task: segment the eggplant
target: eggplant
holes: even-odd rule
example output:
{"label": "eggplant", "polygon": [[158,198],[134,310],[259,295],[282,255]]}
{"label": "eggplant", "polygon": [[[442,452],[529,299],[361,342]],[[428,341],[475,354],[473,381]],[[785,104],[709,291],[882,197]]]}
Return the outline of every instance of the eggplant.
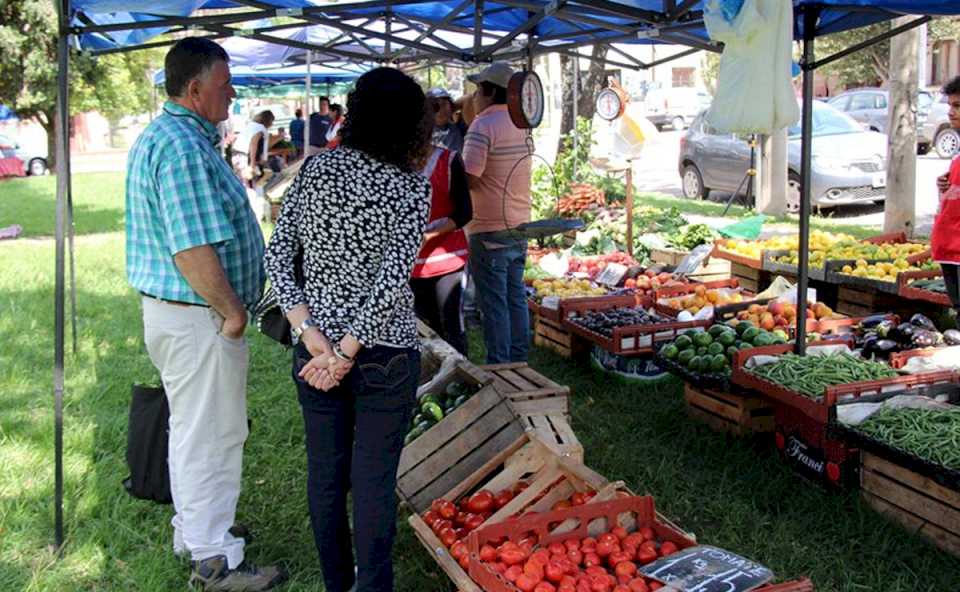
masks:
{"label": "eggplant", "polygon": [[892,340],[886,339],[881,339],[874,343],[874,350],[878,357],[885,359],[892,353],[900,351],[902,349],[898,343]]}
{"label": "eggplant", "polygon": [[931,347],[937,344],[937,337],[934,331],[918,328],[914,332],[911,338],[911,341],[914,346],[921,348]]}
{"label": "eggplant", "polygon": [[929,318],[922,314],[916,313],[910,318],[909,323],[917,327],[930,331],[937,331],[937,328],[934,324]]}
{"label": "eggplant", "polygon": [[881,323],[889,319],[884,315],[873,315],[863,319],[860,323],[860,328],[864,330],[871,330]]}
{"label": "eggplant", "polygon": [[877,344],[880,340],[875,334],[871,334],[865,337],[861,345],[862,352],[864,357],[868,358],[876,352],[876,348]]}
{"label": "eggplant", "polygon": [[893,320],[888,319],[884,319],[881,323],[877,324],[874,330],[880,338],[887,338],[889,333],[896,325]]}
{"label": "eggplant", "polygon": [[943,337],[946,344],[952,346],[956,345],[960,345],[960,332],[956,329],[949,329],[943,333]]}
{"label": "eggplant", "polygon": [[907,346],[911,345],[913,335],[919,328],[909,323],[902,323],[888,332],[888,338],[896,341],[902,345]]}

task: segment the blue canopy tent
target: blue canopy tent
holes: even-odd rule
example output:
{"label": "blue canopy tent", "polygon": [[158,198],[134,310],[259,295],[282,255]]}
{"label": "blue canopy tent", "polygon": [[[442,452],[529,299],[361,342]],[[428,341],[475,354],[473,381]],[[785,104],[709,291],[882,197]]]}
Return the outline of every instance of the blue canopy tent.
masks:
{"label": "blue canopy tent", "polygon": [[[236,87],[267,87],[279,85],[290,85],[305,86],[309,76],[311,84],[329,84],[351,82],[360,76],[366,69],[361,66],[352,64],[343,64],[342,68],[332,66],[311,68],[309,72],[305,66],[293,66],[281,68],[258,69],[240,66],[231,66],[231,84]],[[154,76],[153,81],[156,86],[164,84],[165,78],[164,70],[159,70]]]}
{"label": "blue canopy tent", "polygon": [[[62,481],[62,417],[64,386],[65,291],[66,243],[70,242],[70,284],[76,349],[72,206],[68,141],[68,51],[72,47],[100,54],[171,45],[182,34],[201,35],[214,39],[255,40],[304,51],[306,55],[331,56],[336,59],[395,64],[433,62],[476,64],[497,60],[526,60],[529,65],[535,55],[556,52],[579,56],[578,48],[596,44],[631,43],[682,44],[697,50],[721,51],[721,46],[709,40],[702,21],[703,0],[369,0],[338,2],[322,0],[56,0],[59,18],[58,65],[56,258],[54,387],[55,407],[55,539],[58,547],[63,544]],[[795,16],[794,38],[803,42],[803,195],[801,200],[799,284],[803,294],[807,283],[807,249],[809,233],[813,71],[820,66],[927,21],[925,16],[884,35],[817,62],[813,53],[815,37],[908,15],[959,15],[960,3],[955,0],[793,0]],[[298,31],[319,25],[323,34],[298,36]],[[801,351],[805,340],[805,325],[798,328],[797,346]],[[272,25],[262,20],[283,16],[294,21]],[[637,68],[654,66],[636,61]],[[211,14],[208,9],[232,9]]]}

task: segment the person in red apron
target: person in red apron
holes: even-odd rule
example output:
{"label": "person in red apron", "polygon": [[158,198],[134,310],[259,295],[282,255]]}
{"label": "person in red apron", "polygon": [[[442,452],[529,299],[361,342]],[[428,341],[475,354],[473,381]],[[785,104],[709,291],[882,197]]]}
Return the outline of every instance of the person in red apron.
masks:
{"label": "person in red apron", "polygon": [[433,191],[431,212],[425,232],[423,245],[416,259],[411,281],[417,315],[458,351],[466,355],[466,342],[461,304],[465,281],[464,268],[468,259],[468,244],[463,228],[472,218],[472,208],[464,165],[458,153],[436,145],[424,168],[423,174],[430,179]]}
{"label": "person in red apron", "polygon": [[[933,260],[941,265],[947,291],[954,309],[960,312],[960,155],[952,161],[948,173],[937,178],[940,200],[938,212],[934,224],[931,239],[931,244]],[[960,77],[956,77],[942,89],[949,105],[948,118],[953,129],[960,129]]]}

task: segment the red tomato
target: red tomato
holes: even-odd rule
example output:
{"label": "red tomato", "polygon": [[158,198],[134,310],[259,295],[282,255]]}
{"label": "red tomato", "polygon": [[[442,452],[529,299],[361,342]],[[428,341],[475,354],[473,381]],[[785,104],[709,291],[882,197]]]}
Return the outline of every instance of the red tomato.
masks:
{"label": "red tomato", "polygon": [[431,502],[430,510],[439,513],[440,506],[441,506],[444,501],[443,499],[436,499]]}
{"label": "red tomato", "polygon": [[523,568],[524,574],[531,576],[533,578],[538,582],[544,579],[544,567],[535,559],[531,558],[525,563]]}
{"label": "red tomato", "polygon": [[493,563],[492,562],[492,567],[497,573],[504,574],[508,567],[503,563],[498,561]]}
{"label": "red tomato", "polygon": [[602,565],[603,561],[596,553],[585,553],[583,559],[583,565],[586,567],[597,566]]}
{"label": "red tomato", "polygon": [[536,544],[536,540],[531,538],[524,538],[519,543],[520,547],[528,556],[532,553],[534,545]]}
{"label": "red tomato", "polygon": [[645,540],[650,541],[655,540],[655,535],[653,529],[649,527],[640,528],[638,532],[643,536]]}
{"label": "red tomato", "polygon": [[465,539],[466,537],[469,533],[467,529],[460,527],[462,528],[455,528],[454,530],[458,539]]}
{"label": "red tomato", "polygon": [[460,511],[456,515],[453,519],[454,525],[459,526],[463,526],[466,522],[467,517],[472,515],[466,512]]}
{"label": "red tomato", "polygon": [[569,499],[570,503],[574,506],[578,506],[582,505],[586,502],[586,498],[582,492],[575,492]]}
{"label": "red tomato", "polygon": [[563,567],[555,562],[552,562],[545,567],[544,574],[546,579],[556,584],[560,583],[565,574]]}
{"label": "red tomato", "polygon": [[617,576],[627,576],[628,578],[634,576],[638,570],[636,565],[630,560],[626,560],[615,565],[615,572]]}
{"label": "red tomato", "polygon": [[464,527],[468,532],[480,527],[483,523],[484,519],[481,515],[475,514],[468,514],[465,522]]}
{"label": "red tomato", "polygon": [[529,487],[529,483],[525,481],[518,481],[514,487],[514,494],[518,494],[523,491]]}
{"label": "red tomato", "polygon": [[436,532],[440,533],[439,532],[446,528],[453,528],[454,526],[451,520],[442,519],[436,523]]}
{"label": "red tomato", "polygon": [[577,579],[572,575],[568,574],[563,576],[560,582],[560,586],[569,586],[573,587],[576,585]]}
{"label": "red tomato", "polygon": [[631,578],[629,577],[631,576],[621,575],[616,575],[617,584],[626,586],[629,582]]}
{"label": "red tomato", "polygon": [[566,500],[560,500],[552,506],[551,510],[555,511],[558,510],[567,509],[571,507],[571,502]]}
{"label": "red tomato", "polygon": [[608,540],[598,541],[596,548],[596,553],[599,557],[603,558],[608,556],[615,551],[619,547],[615,547],[613,542]]}
{"label": "red tomato", "polygon": [[532,592],[536,587],[536,585],[540,582],[524,572],[518,577],[514,583],[522,592]]}
{"label": "red tomato", "polygon": [[534,592],[556,592],[556,587],[552,584],[548,582],[541,582],[534,588]]}
{"label": "red tomato", "polygon": [[498,510],[505,506],[513,499],[514,495],[512,491],[508,489],[504,489],[495,495],[494,500],[494,507]]}
{"label": "red tomato", "polygon": [[608,565],[615,567],[621,563],[626,562],[631,562],[635,554],[631,554],[625,551],[616,551],[607,556]]}
{"label": "red tomato", "polygon": [[630,555],[630,558],[635,557],[638,547],[627,543],[626,544],[626,540],[622,546],[622,550]]}
{"label": "red tomato", "polygon": [[488,562],[495,562],[497,558],[497,553],[495,548],[488,544],[484,544],[480,549],[479,554],[481,561]]}
{"label": "red tomato", "polygon": [[580,547],[582,551],[589,547],[592,548],[596,546],[597,540],[592,537],[587,537],[583,539],[582,538]]}
{"label": "red tomato", "polygon": [[422,519],[426,524],[431,525],[435,521],[440,518],[439,514],[433,510],[428,510],[422,514]]}
{"label": "red tomato", "polygon": [[637,553],[636,559],[639,563],[643,565],[655,561],[658,557],[656,551],[646,546],[641,546]]}
{"label": "red tomato", "polygon": [[575,585],[563,584],[562,584],[557,588],[557,592],[577,592]]}
{"label": "red tomato", "polygon": [[481,514],[479,515],[482,517],[484,522],[490,518],[494,513],[493,511],[488,511]]}
{"label": "red tomato", "polygon": [[518,565],[514,565],[507,568],[503,575],[511,583],[516,581],[523,573],[522,567]]}
{"label": "red tomato", "polygon": [[449,520],[453,520],[457,514],[457,508],[453,503],[446,500],[441,500],[437,511],[444,519]]}
{"label": "red tomato", "polygon": [[575,550],[580,548],[580,540],[572,538],[570,539],[566,539],[563,543],[567,550]]}
{"label": "red tomato", "polygon": [[660,556],[666,556],[677,552],[678,548],[676,544],[670,541],[666,541],[661,545],[660,552]]}
{"label": "red tomato", "polygon": [[500,560],[509,566],[519,564],[524,562],[527,556],[527,555],[517,544],[510,542],[506,542],[498,551]]}
{"label": "red tomato", "polygon": [[466,571],[468,571],[470,563],[468,555],[464,555],[464,556],[458,559],[457,561],[460,566]]}
{"label": "red tomato", "polygon": [[600,535],[597,539],[597,543],[608,542],[613,543],[615,542],[619,544],[619,539],[616,535],[611,532],[607,532]]}
{"label": "red tomato", "polygon": [[592,576],[591,579],[591,588],[592,592],[609,592],[611,588],[611,585],[608,579],[604,576]]}
{"label": "red tomato", "polygon": [[589,576],[593,577],[594,576],[601,576],[606,577],[607,573],[605,569],[600,566],[591,566],[586,568],[585,573]]}
{"label": "red tomato", "polygon": [[621,526],[617,526],[611,530],[611,534],[615,535],[622,542],[628,535],[628,534],[625,528]]}
{"label": "red tomato", "polygon": [[636,532],[630,534],[622,540],[622,545],[626,546],[629,545],[635,547],[639,547],[641,543],[643,543],[645,539],[640,533]]}
{"label": "red tomato", "polygon": [[457,536],[455,530],[450,527],[446,527],[439,532],[439,536],[442,543],[445,547],[449,547],[457,540]]}
{"label": "red tomato", "polygon": [[566,548],[563,544],[559,543],[553,543],[548,546],[548,550],[551,555],[566,555]]}
{"label": "red tomato", "polygon": [[494,506],[494,496],[492,492],[484,489],[477,492],[467,500],[467,507],[471,513],[479,514],[491,510]]}
{"label": "red tomato", "polygon": [[450,555],[458,560],[462,557],[467,555],[468,551],[467,547],[465,543],[457,539],[450,548]]}
{"label": "red tomato", "polygon": [[551,563],[558,565],[566,574],[572,575],[576,574],[579,570],[578,566],[573,563],[566,555],[551,559]]}
{"label": "red tomato", "polygon": [[575,565],[579,566],[583,562],[584,558],[583,554],[577,549],[572,549],[567,552],[567,556],[570,561]]}
{"label": "red tomato", "polygon": [[653,541],[646,541],[640,545],[640,549],[646,548],[651,550],[655,552],[657,552],[657,543]]}
{"label": "red tomato", "polygon": [[628,587],[631,592],[648,592],[649,589],[646,583],[643,579],[638,577],[633,579],[628,583]]}
{"label": "red tomato", "polygon": [[662,584],[658,582],[651,582],[649,586],[649,590],[653,591],[658,590],[663,587],[663,584]]}

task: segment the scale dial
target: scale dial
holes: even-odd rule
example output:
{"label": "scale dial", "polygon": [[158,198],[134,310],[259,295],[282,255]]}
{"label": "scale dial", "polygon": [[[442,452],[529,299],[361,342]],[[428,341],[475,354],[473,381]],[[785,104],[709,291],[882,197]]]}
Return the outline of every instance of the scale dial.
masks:
{"label": "scale dial", "polygon": [[532,71],[516,72],[511,78],[508,85],[508,95],[507,100],[509,113],[513,122],[518,128],[527,129],[538,127],[542,121],[545,110],[545,100],[543,87],[538,75]]}
{"label": "scale dial", "polygon": [[626,105],[619,93],[611,88],[605,88],[599,94],[596,101],[596,112],[603,120],[612,121],[623,115]]}

